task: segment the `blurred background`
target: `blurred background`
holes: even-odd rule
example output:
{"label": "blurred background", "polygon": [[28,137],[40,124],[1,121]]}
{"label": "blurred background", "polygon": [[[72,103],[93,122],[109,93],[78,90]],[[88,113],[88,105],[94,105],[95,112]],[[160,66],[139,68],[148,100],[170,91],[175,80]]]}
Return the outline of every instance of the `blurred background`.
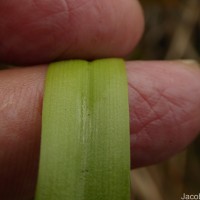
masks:
{"label": "blurred background", "polygon": [[[194,59],[200,62],[200,0],[140,0],[144,10],[146,25],[144,36],[136,49],[127,59],[158,60],[185,59]],[[190,194],[200,194],[200,137],[198,137],[194,143],[190,147],[180,154],[163,163],[156,165],[131,171],[132,187],[133,200],[178,200],[182,198],[183,193]]]}

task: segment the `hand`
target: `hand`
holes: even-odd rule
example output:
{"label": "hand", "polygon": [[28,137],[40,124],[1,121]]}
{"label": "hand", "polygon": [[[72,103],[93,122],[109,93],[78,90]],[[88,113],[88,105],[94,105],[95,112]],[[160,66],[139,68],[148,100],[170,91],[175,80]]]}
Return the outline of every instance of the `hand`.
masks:
{"label": "hand", "polygon": [[[29,200],[33,198],[36,183],[39,153],[41,128],[41,116],[44,81],[49,61],[73,58],[94,59],[96,58],[124,56],[132,50],[140,38],[143,30],[143,18],[141,8],[136,0],[104,0],[100,1],[88,0],[53,0],[49,1],[43,0],[31,0],[9,1],[3,0],[0,5],[0,61],[12,64],[24,65],[28,67],[0,71],[0,200]],[[157,61],[145,62],[139,61],[126,63],[129,86],[129,95],[131,123],[131,155],[133,168],[152,164],[163,160],[185,148],[197,135],[200,128],[200,71],[195,62],[167,61],[168,62]]]}

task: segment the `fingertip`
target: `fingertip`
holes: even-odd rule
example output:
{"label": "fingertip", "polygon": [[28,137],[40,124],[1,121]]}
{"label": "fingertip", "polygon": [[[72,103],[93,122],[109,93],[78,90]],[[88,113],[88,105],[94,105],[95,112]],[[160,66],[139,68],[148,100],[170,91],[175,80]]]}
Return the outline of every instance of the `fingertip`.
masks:
{"label": "fingertip", "polygon": [[[127,16],[127,19],[132,19],[132,22],[131,20],[126,23],[128,23],[127,26],[128,26],[130,30],[127,31],[127,38],[131,38],[129,40],[125,41],[125,46],[127,45],[126,49],[124,51],[124,55],[126,55],[131,52],[138,43],[140,40],[143,34],[144,30],[145,23],[144,22],[144,17],[143,10],[141,6],[141,5],[138,0],[134,0],[136,1],[131,1],[131,5],[129,6],[128,4],[129,10],[127,13],[129,13],[129,16]],[[128,8],[127,9],[128,11]]]}
{"label": "fingertip", "polygon": [[178,61],[170,61],[164,62],[160,61],[144,62],[140,61],[138,62],[131,62],[127,63],[127,67],[129,84],[130,118],[131,120],[131,135],[132,167],[139,167],[156,163],[164,160],[186,148],[194,139],[198,134],[200,130],[200,89],[200,70],[195,63],[185,63]]}
{"label": "fingertip", "polygon": [[0,59],[2,62],[20,65],[32,65],[44,63],[48,63],[55,60],[78,58],[79,59],[92,59],[106,57],[120,57],[126,55],[133,49],[140,39],[144,25],[144,21],[141,7],[137,0],[85,1],[86,0],[76,1],[67,0],[63,1],[54,0],[49,3],[47,3],[42,0],[36,1],[38,2],[22,0],[19,2],[23,5],[23,9],[18,6],[18,1],[7,2],[7,1],[2,2],[0,6],[0,19],[2,23],[0,25]]}

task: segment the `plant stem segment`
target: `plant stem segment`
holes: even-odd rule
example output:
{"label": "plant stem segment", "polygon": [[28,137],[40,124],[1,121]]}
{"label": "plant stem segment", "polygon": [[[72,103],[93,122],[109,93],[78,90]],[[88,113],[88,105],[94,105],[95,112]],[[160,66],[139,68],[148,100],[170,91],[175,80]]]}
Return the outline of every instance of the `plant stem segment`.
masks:
{"label": "plant stem segment", "polygon": [[51,64],[47,74],[43,107],[41,149],[38,180],[36,191],[35,200],[130,200],[130,147],[129,124],[128,98],[127,83],[124,61],[120,59],[104,59],[90,62],[80,60],[66,61]]}

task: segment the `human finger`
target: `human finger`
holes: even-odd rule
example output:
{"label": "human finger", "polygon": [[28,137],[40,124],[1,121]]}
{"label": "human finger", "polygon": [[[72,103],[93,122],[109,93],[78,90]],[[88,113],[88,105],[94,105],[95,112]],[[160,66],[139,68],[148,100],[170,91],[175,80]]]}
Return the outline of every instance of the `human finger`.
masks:
{"label": "human finger", "polygon": [[35,64],[48,63],[54,60],[77,58],[91,59],[105,57],[120,57],[129,53],[136,44],[141,36],[144,24],[141,8],[137,0],[113,0],[109,1],[105,0],[98,1],[90,0],[53,0],[49,1],[43,0],[17,0],[13,1],[1,1],[0,8],[0,62],[22,65],[31,65]]}
{"label": "human finger", "polygon": [[127,71],[129,83],[130,124],[131,126],[131,166],[134,168],[154,164],[168,158],[184,149],[197,135],[200,130],[200,92],[199,88],[200,84],[200,71],[197,63],[193,61],[186,61],[182,62],[178,61],[174,62],[169,61],[163,62],[154,61],[150,62],[133,62],[127,63]]}
{"label": "human finger", "polygon": [[[137,167],[152,164],[163,160],[185,148],[197,135],[200,129],[200,93],[199,89],[200,83],[200,70],[196,67],[188,67],[182,62],[127,62],[127,71],[129,87],[130,120],[131,134],[131,155],[132,167]],[[37,66],[28,68],[0,71],[0,164],[1,168],[0,173],[0,199],[21,199],[31,199],[34,194],[37,174],[39,153],[41,129],[41,119],[44,82],[47,66]]]}

